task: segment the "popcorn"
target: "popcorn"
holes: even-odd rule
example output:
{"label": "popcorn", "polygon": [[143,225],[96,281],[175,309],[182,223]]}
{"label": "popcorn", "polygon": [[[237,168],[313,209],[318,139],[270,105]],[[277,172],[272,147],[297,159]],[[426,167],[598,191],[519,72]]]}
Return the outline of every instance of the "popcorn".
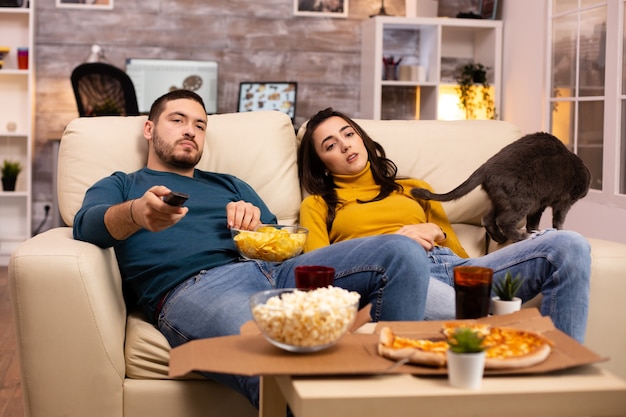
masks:
{"label": "popcorn", "polygon": [[348,291],[338,287],[330,286],[309,291],[296,290],[269,298],[265,304],[259,304],[253,307],[252,313],[257,323],[262,329],[266,336],[277,342],[288,345],[303,347],[311,347],[331,344],[338,340],[346,331],[353,321],[356,315],[360,295],[353,291]]}

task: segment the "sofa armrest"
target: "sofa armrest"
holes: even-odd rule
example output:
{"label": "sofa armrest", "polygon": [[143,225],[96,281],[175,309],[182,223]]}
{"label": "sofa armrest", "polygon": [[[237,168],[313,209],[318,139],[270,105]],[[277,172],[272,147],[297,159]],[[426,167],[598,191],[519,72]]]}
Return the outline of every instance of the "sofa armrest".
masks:
{"label": "sofa armrest", "polygon": [[121,278],[113,250],[104,250],[94,245],[74,240],[69,227],[49,230],[22,243],[11,256],[9,263],[9,283],[14,314],[21,367],[22,387],[27,414],[32,417],[69,416],[110,416],[123,414],[123,382],[125,375],[124,346],[126,312],[121,289]]}
{"label": "sofa armrest", "polygon": [[589,317],[585,341],[585,345],[597,353],[610,358],[610,360],[603,365],[613,373],[626,379],[626,358],[624,354],[626,350],[626,332],[623,320],[626,316],[626,304],[623,299],[626,292],[626,244],[619,243],[605,240],[589,238],[592,259],[591,272]]}

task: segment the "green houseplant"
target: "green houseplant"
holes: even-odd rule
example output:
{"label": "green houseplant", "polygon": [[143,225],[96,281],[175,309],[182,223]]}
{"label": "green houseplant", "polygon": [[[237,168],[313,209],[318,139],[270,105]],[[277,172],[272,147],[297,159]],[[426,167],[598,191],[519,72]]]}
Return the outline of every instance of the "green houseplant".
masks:
{"label": "green houseplant", "polygon": [[478,331],[468,327],[458,327],[450,336],[447,340],[450,350],[455,353],[479,353],[484,351],[485,347],[483,344],[485,337]]}
{"label": "green houseplant", "polygon": [[480,387],[484,371],[485,357],[485,353],[484,336],[477,330],[467,327],[459,327],[447,339],[449,347],[447,354],[448,378],[450,384],[456,387],[468,389],[477,389]]}
{"label": "green houseplant", "polygon": [[492,313],[495,315],[509,314],[513,312],[518,311],[521,307],[521,299],[516,296],[523,282],[521,275],[513,277],[511,273],[507,272],[503,280],[494,282],[493,287],[493,291],[497,297],[492,297]]}
{"label": "green houseplant", "polygon": [[[496,113],[495,104],[490,92],[490,86],[487,75],[489,68],[480,63],[474,63],[472,62],[459,67],[456,71],[455,76],[458,85],[456,89],[459,97],[459,107],[465,111],[466,119],[475,119],[477,109],[484,109],[487,119],[496,119]],[[478,98],[480,93],[480,101]]]}
{"label": "green houseplant", "polygon": [[13,161],[5,159],[1,171],[1,178],[4,191],[14,191],[17,179],[18,176],[22,169],[22,167],[19,161]]}
{"label": "green houseplant", "polygon": [[507,272],[503,280],[494,282],[493,291],[501,300],[506,301],[513,301],[518,291],[522,284],[522,278],[519,274],[515,277],[512,276],[511,272]]}

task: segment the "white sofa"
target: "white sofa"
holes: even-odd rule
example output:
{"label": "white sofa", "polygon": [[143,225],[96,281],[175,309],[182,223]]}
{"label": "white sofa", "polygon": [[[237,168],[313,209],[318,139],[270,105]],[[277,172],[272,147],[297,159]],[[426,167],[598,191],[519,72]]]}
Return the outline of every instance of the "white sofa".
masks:
{"label": "white sofa", "polygon": [[[113,251],[73,240],[70,227],[63,227],[47,231],[24,242],[10,257],[9,278],[17,331],[25,409],[29,417],[196,416],[251,416],[257,413],[243,397],[224,387],[201,378],[174,380],[168,378],[168,345],[163,336],[136,312],[128,314],[123,300],[120,277]],[[209,116],[206,151],[199,168],[234,174],[250,183],[266,201],[282,223],[296,223],[301,196],[296,167],[296,138],[289,118],[278,112],[256,112]],[[521,135],[512,124],[496,121],[442,122],[438,121],[381,121],[359,120],[363,127],[386,148],[389,157],[397,163],[400,175],[424,178],[437,190],[450,190],[491,155]],[[68,125],[61,141],[58,178],[60,209],[66,224],[71,224],[87,186],[116,170],[132,171],[144,166],[147,146],[141,134],[145,116],[78,118]],[[626,292],[626,245],[591,239],[593,260],[590,317],[586,344],[597,353],[612,357],[604,366],[626,379],[626,333],[620,320],[626,317],[626,304],[621,299]],[[479,220],[489,204],[483,193],[478,189],[460,201],[445,204],[449,217],[468,252],[473,256],[484,252],[485,234]]]}

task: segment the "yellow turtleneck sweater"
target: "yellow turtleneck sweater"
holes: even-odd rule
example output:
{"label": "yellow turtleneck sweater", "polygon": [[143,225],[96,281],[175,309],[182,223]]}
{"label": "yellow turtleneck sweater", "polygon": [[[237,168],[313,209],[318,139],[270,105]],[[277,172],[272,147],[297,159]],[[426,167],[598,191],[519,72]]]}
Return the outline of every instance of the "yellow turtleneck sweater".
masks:
{"label": "yellow turtleneck sweater", "polygon": [[434,201],[415,200],[410,194],[410,190],[415,187],[431,188],[429,184],[423,181],[414,179],[400,179],[396,181],[404,188],[401,192],[394,192],[381,201],[362,204],[356,200],[367,201],[378,195],[380,187],[374,180],[369,163],[364,170],[354,175],[333,175],[340,203],[329,235],[326,228],[327,205],[320,196],[314,195],[306,197],[301,204],[300,224],[310,230],[305,247],[306,252],[334,243],[354,238],[384,234],[392,234],[398,231],[402,226],[429,222],[434,223],[441,227],[447,237],[441,245],[448,247],[460,257],[469,257],[461,245],[448,220],[441,203]]}

